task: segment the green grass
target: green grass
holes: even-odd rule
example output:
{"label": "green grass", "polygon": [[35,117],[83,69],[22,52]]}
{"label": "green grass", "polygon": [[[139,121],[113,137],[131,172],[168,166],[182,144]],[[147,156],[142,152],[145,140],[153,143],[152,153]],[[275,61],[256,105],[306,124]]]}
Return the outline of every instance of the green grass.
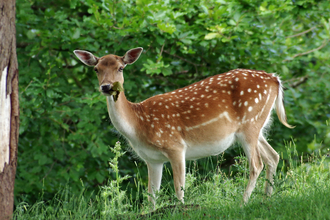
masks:
{"label": "green grass", "polygon": [[158,195],[156,211],[153,211],[152,206],[147,201],[147,191],[140,192],[145,200],[141,203],[133,198],[137,198],[127,193],[121,189],[120,185],[126,177],[119,176],[118,167],[118,158],[122,155],[119,142],[113,150],[117,156],[108,163],[116,174],[116,180],[110,181],[108,185],[102,188],[101,193],[93,196],[87,195],[82,191],[80,195],[71,195],[69,188],[62,189],[51,201],[43,202],[42,198],[36,204],[30,205],[23,202],[17,206],[14,215],[14,219],[138,219],[219,219],[330,219],[330,158],[322,155],[310,157],[306,163],[289,157],[288,172],[283,170],[288,166],[282,166],[282,170],[278,170],[274,185],[275,190],[272,197],[265,198],[263,191],[265,181],[265,172],[261,174],[248,204],[242,205],[242,198],[248,179],[246,157],[237,157],[236,165],[238,172],[234,175],[227,175],[218,170],[211,170],[205,179],[198,172],[192,168],[191,172],[187,174],[185,194],[185,205],[181,204],[175,197],[173,187],[167,180],[163,180],[162,190]]}

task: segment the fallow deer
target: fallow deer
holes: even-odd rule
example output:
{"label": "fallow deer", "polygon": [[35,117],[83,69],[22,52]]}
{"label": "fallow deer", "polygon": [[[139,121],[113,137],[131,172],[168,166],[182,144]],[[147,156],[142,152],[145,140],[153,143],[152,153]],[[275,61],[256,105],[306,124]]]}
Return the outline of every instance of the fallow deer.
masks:
{"label": "fallow deer", "polygon": [[288,129],[293,127],[287,123],[285,109],[283,103],[283,92],[280,79],[274,74],[269,74],[265,72],[247,69],[237,69],[221,74],[212,76],[188,86],[167,93],[154,96],[139,103],[128,102],[123,91],[112,91],[113,84],[117,83],[124,84],[123,70],[127,64],[133,64],[141,54],[144,49],[140,47],[129,50],[124,56],[108,55],[98,58],[89,52],[81,50],[74,50],[75,55],[86,65],[93,66],[98,78],[100,92],[106,96],[108,111],[111,120],[116,129],[126,138],[133,149],[147,164],[149,181],[148,186],[149,200],[155,204],[154,195],[160,189],[163,165],[168,160],[172,165],[175,190],[178,199],[184,202],[185,171],[186,166],[185,161],[219,154],[227,149],[236,141],[240,142],[248,159],[250,172],[249,181],[242,201],[247,202],[255,186],[257,178],[263,168],[263,162],[267,165],[265,191],[266,195],[271,195],[273,179],[279,160],[279,156],[266,140],[263,133],[270,121],[272,108],[275,107],[279,119]]}

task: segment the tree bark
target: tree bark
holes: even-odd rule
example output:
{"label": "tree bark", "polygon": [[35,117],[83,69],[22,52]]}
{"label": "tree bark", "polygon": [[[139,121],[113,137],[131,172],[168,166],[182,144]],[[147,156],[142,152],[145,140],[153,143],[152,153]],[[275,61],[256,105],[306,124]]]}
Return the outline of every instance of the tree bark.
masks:
{"label": "tree bark", "polygon": [[0,220],[7,219],[11,219],[14,205],[14,188],[17,160],[17,152],[19,128],[19,111],[18,88],[18,68],[16,52],[16,36],[15,19],[16,15],[15,0],[1,0],[0,3],[0,81]]}

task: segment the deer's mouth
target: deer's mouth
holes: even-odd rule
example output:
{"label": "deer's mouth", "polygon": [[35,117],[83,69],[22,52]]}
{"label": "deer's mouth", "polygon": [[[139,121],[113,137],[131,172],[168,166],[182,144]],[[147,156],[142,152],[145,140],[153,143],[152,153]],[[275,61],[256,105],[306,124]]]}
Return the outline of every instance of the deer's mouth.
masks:
{"label": "deer's mouth", "polygon": [[114,101],[117,101],[119,94],[119,93],[124,91],[122,84],[119,82],[114,82],[112,86],[109,84],[103,85],[100,87],[101,91],[103,94],[103,95],[108,96],[112,96],[114,97]]}

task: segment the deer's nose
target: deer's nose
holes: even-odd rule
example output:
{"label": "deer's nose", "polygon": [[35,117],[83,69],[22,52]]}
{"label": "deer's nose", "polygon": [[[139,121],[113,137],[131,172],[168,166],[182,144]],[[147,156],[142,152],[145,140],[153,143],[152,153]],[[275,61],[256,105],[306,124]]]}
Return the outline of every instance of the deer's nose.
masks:
{"label": "deer's nose", "polygon": [[101,85],[100,88],[102,92],[109,92],[111,89],[111,85],[109,84],[105,84],[107,85]]}

